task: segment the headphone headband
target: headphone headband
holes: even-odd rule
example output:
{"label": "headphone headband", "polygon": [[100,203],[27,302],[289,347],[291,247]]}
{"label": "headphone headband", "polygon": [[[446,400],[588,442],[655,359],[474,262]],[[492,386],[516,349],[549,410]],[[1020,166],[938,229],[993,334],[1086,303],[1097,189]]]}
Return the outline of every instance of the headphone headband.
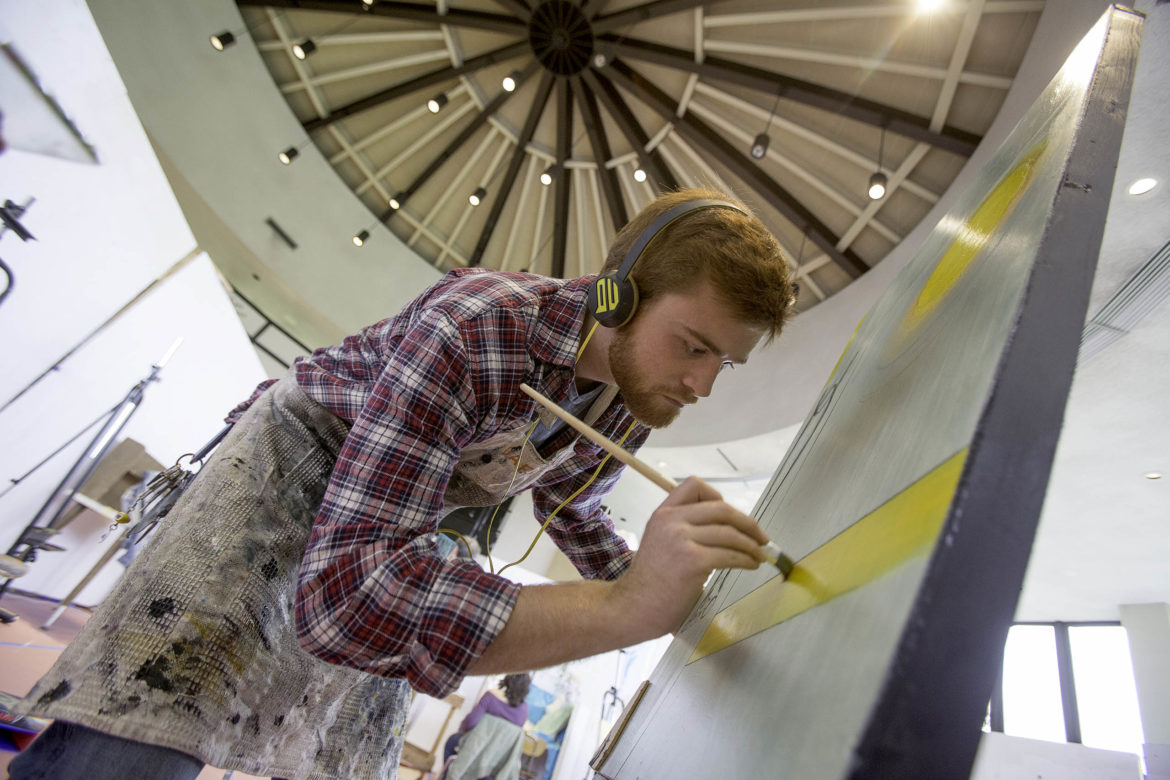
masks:
{"label": "headphone headband", "polygon": [[601,325],[613,328],[621,327],[631,319],[638,305],[639,295],[636,283],[629,275],[640,256],[655,237],[668,226],[683,216],[693,211],[710,208],[727,208],[747,214],[741,207],[726,201],[711,199],[695,199],[678,204],[657,217],[638,236],[630,247],[617,272],[600,276],[589,286],[586,304],[589,311]]}
{"label": "headphone headband", "polygon": [[642,253],[652,240],[663,230],[682,216],[696,210],[719,207],[728,208],[741,213],[745,213],[742,208],[729,202],[715,199],[697,199],[678,204],[657,217],[638,237],[631,246],[618,270],[614,275],[619,279],[626,280],[633,267]]}

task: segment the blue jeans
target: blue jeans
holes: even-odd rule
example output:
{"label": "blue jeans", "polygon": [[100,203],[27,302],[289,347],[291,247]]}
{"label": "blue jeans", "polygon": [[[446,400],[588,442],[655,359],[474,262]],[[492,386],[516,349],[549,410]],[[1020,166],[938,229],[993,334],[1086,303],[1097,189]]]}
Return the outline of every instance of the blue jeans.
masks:
{"label": "blue jeans", "polygon": [[57,720],[45,729],[33,743],[9,764],[10,780],[128,780],[193,780],[203,769],[204,763],[195,757],[167,748],[123,739],[76,724]]}

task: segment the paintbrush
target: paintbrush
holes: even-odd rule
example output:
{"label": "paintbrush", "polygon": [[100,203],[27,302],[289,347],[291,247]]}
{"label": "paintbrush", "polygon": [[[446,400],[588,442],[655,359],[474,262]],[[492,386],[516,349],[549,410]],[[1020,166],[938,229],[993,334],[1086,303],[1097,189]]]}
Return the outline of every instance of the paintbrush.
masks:
{"label": "paintbrush", "polygon": [[[605,437],[590,426],[560,407],[550,399],[522,382],[520,386],[522,391],[535,400],[582,435],[605,450],[613,457],[649,479],[657,485],[668,492],[677,487],[678,483],[639,459]],[[766,561],[776,566],[786,579],[790,575],[795,563],[770,539],[763,547]]]}

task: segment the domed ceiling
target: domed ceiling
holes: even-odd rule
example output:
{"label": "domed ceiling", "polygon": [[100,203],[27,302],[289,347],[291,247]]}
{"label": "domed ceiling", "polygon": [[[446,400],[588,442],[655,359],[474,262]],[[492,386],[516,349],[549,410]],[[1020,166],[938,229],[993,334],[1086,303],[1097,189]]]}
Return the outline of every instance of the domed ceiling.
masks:
{"label": "domed ceiling", "polygon": [[[735,194],[757,210],[799,269],[801,310],[814,306],[878,263],[922,219],[952,181],[994,118],[1028,47],[1043,4],[1034,0],[942,1],[930,10],[915,2],[759,2],[504,0],[430,4],[374,0],[239,0],[240,10],[278,88],[304,127],[304,137],[288,141],[295,151],[314,143],[372,214],[440,270],[470,265],[571,277],[599,270],[614,231],[661,190],[708,184]],[[866,192],[876,172],[885,177],[885,196],[872,200]]]}

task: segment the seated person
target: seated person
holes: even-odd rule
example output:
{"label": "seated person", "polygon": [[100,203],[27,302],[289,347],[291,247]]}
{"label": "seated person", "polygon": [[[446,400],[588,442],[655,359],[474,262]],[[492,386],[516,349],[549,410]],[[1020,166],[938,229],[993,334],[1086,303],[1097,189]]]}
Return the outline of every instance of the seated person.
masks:
{"label": "seated person", "polygon": [[510,674],[501,679],[499,687],[504,693],[503,699],[490,690],[483,695],[475,707],[463,720],[458,731],[449,738],[444,748],[444,763],[454,755],[463,736],[475,726],[485,714],[495,715],[515,724],[522,728],[527,719],[528,706],[525,700],[532,680],[528,674]]}

